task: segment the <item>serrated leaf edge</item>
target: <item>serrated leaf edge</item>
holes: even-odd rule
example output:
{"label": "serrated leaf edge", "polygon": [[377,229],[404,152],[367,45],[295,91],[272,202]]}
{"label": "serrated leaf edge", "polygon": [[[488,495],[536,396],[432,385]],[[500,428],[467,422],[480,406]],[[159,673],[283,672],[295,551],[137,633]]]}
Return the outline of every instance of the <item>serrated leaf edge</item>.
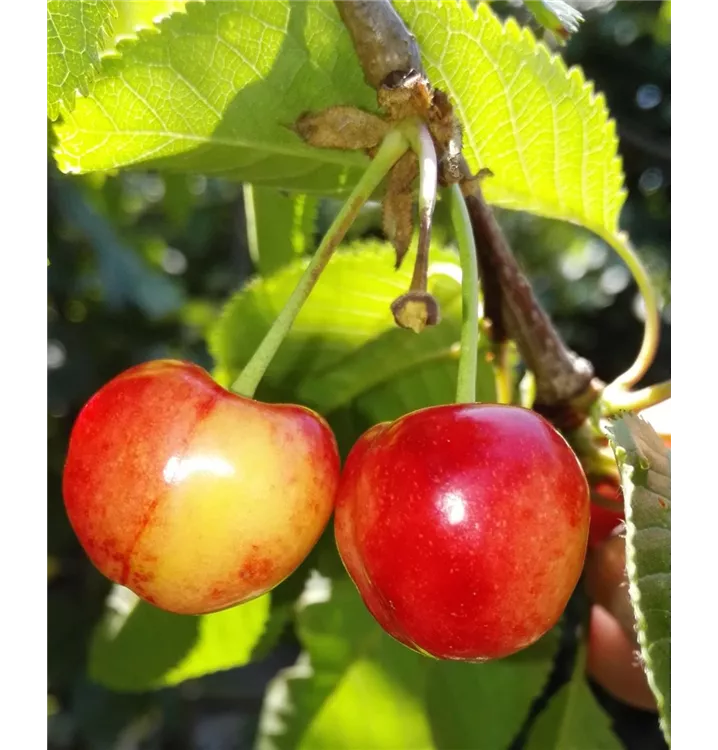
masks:
{"label": "serrated leaf edge", "polygon": [[[634,489],[643,487],[634,483],[635,472],[645,472],[647,485],[648,476],[653,470],[651,466],[644,468],[640,463],[647,461],[644,445],[637,445],[635,434],[628,427],[627,435],[634,443],[630,446],[618,444],[615,427],[621,419],[634,419],[654,430],[647,421],[632,413],[628,413],[616,418],[606,431],[620,470],[624,497],[626,526],[626,567],[629,579],[628,591],[636,621],[636,632],[642,661],[647,680],[657,703],[662,731],[669,746],[671,742],[670,727],[670,718],[666,717],[665,695],[656,682],[651,647],[663,642],[665,637],[649,644],[647,636],[647,620],[641,604],[641,593],[639,584],[645,577],[639,577],[636,542],[639,533],[648,529],[638,529],[633,522],[633,508],[632,501]],[[666,498],[668,512],[670,513],[670,498]],[[657,574],[670,578],[670,573]],[[645,491],[651,494],[656,494],[646,487]],[[670,528],[666,529],[660,528],[670,534]],[[647,446],[651,451],[655,450],[653,446]],[[639,462],[638,466],[634,466],[634,462]],[[625,483],[630,483],[628,488]]]}
{"label": "serrated leaf edge", "polygon": [[[503,22],[497,17],[486,2],[480,2],[473,10],[466,0],[436,0],[439,7],[445,2],[453,3],[474,22],[490,25],[509,41],[525,46],[521,53],[525,56],[534,55],[562,74],[572,84],[573,92],[581,96],[591,108],[599,107],[603,112],[605,119],[602,129],[604,139],[612,143],[614,155],[607,167],[613,167],[620,176],[620,184],[616,191],[616,207],[612,222],[607,222],[606,198],[609,194],[604,181],[604,201],[603,210],[604,222],[597,224],[585,217],[563,211],[562,219],[583,226],[600,236],[618,233],[618,220],[628,193],[625,184],[623,161],[619,153],[615,119],[609,116],[605,95],[601,92],[596,92],[594,82],[586,79],[580,66],[568,67],[559,53],[552,52],[543,41],[538,40],[530,27],[522,27],[512,16]],[[452,98],[461,122],[465,126],[467,120],[459,99],[448,80],[443,80],[441,84]],[[480,160],[480,148],[472,142],[470,130],[465,128],[464,133],[475,155]],[[604,177],[609,177],[612,169],[606,168]],[[530,186],[529,174],[524,166],[524,173]],[[432,60],[432,65],[440,70],[442,66]],[[491,167],[480,162],[479,167]],[[507,204],[503,208],[511,209],[511,205]],[[562,212],[564,205],[558,204]],[[464,29],[470,36],[470,29]],[[536,194],[530,191],[529,197]]]}
{"label": "serrated leaf edge", "polygon": [[[178,14],[187,14],[189,6],[204,5],[207,0],[187,0],[184,6],[157,16],[151,24],[137,26],[134,33],[123,34],[115,37],[115,49],[97,49],[92,65],[95,75],[84,82],[85,90],[79,90],[80,95],[86,97],[91,95],[91,87],[95,80],[96,75],[107,73],[113,74],[120,70],[113,70],[114,66],[119,64],[123,57],[124,53],[142,41],[160,33],[162,24],[171,17]],[[56,121],[60,114],[70,115],[75,108],[76,92],[72,92],[68,106],[59,107],[57,115],[51,120]],[[59,140],[52,151],[60,170],[64,173],[72,173],[72,170],[64,170],[60,157],[66,152],[60,147]],[[100,43],[104,44],[112,35],[112,24],[103,24]],[[112,15],[117,18],[118,12],[114,2],[112,2]],[[58,105],[62,104],[61,100]]]}
{"label": "serrated leaf edge", "polygon": [[[52,109],[48,108],[47,117],[54,122],[62,115],[71,113],[75,106],[78,91],[81,96],[87,96],[95,76],[101,69],[102,46],[112,34],[112,18],[117,17],[118,13],[114,0],[110,0],[109,8],[110,17],[99,26],[96,40],[97,48],[90,51],[90,68],[84,75],[78,76],[78,87],[65,94],[61,93]],[[53,20],[48,7],[48,21]]]}

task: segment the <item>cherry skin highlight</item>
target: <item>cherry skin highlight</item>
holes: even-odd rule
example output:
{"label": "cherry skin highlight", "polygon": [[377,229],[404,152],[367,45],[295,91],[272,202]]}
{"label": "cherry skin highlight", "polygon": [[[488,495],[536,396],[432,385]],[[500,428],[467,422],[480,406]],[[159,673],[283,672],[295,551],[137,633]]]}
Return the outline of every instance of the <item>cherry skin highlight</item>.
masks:
{"label": "cherry skin highlight", "polygon": [[387,632],[408,647],[439,659],[479,661],[508,656],[534,643],[558,621],[578,581],[585,558],[589,521],[589,490],[584,473],[572,449],[548,422],[534,412],[519,407],[488,404],[434,406],[376,426],[363,435],[349,454],[342,474],[335,513],[335,536],[341,558],[370,612]]}
{"label": "cherry skin highlight", "polygon": [[339,480],[340,464],[335,438],[326,422],[311,410],[295,405],[266,404],[231,393],[215,383],[204,369],[184,361],[160,360],[133,367],[110,381],[86,403],[73,428],[63,476],[63,494],[70,522],[91,561],[108,578],[127,587],[152,604],[174,613],[199,614],[216,611],[253,599],[273,588],[296,569],[317,541],[331,516]]}

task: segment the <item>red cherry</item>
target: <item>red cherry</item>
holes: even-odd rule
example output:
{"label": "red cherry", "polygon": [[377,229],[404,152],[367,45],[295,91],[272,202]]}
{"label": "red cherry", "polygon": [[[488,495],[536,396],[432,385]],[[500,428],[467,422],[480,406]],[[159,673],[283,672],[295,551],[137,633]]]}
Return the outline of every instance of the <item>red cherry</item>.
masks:
{"label": "red cherry", "polygon": [[411,648],[438,658],[478,661],[507,656],[535,642],[557,622],[578,581],[585,557],[589,519],[588,485],[580,463],[564,439],[538,414],[520,407],[485,404],[434,406],[372,428],[358,441],[347,459],[340,485],[335,516],[335,533],[339,552],[368,609],[389,634]]}
{"label": "red cherry", "polygon": [[220,610],[256,597],[276,586],[299,565],[319,538],[331,515],[339,479],[339,459],[335,438],[323,418],[301,406],[266,404],[233,394],[215,383],[206,371],[194,364],[162,359],[133,367],[107,383],[83,408],[73,428],[63,478],[63,491],[68,517],[89,558],[104,575],[157,606],[176,613],[197,614]]}

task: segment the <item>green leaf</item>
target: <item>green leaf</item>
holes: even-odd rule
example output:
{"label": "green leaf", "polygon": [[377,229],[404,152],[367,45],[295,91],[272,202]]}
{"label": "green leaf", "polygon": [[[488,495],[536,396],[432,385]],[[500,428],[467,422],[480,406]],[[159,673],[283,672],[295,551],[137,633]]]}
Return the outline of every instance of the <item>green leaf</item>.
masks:
{"label": "green leaf", "polygon": [[177,684],[202,675],[243,665],[249,662],[254,647],[261,637],[268,616],[270,596],[266,595],[242,605],[217,613],[195,617],[171,614],[141,601],[126,589],[116,586],[111,595],[106,616],[96,629],[90,647],[88,671],[91,679],[115,691],[140,692]]}
{"label": "green leaf", "polygon": [[[610,718],[599,705],[583,675],[583,669],[575,671],[571,681],[562,687],[552,698],[547,707],[539,716],[530,733],[525,750],[621,750],[622,745],[612,730]],[[583,667],[583,659],[579,665]]]}
{"label": "green leaf", "polygon": [[48,117],[53,121],[59,116],[61,105],[70,112],[75,104],[75,96],[77,89],[85,95],[99,63],[99,53],[110,30],[114,10],[112,0],[47,0],[47,97]]}
{"label": "green leaf", "polygon": [[324,570],[322,558],[328,551],[337,556],[332,524],[325,528],[322,535],[303,562],[290,575],[271,591],[271,605],[270,610],[263,634],[254,647],[251,661],[256,661],[267,657],[278,643],[285,630],[294,619],[297,602],[302,594],[314,570]]}
{"label": "green leaf", "polygon": [[255,266],[263,276],[270,274],[292,260],[311,251],[318,209],[318,201],[316,197],[303,194],[288,195],[274,188],[244,184],[244,202],[246,215],[249,251]]}
{"label": "green leaf", "polygon": [[438,661],[432,664],[429,676],[428,707],[432,730],[437,747],[455,750],[507,750],[528,714],[532,703],[541,693],[551,672],[559,641],[559,628],[553,628],[537,643],[513,656],[484,664],[468,664]]}
{"label": "green leaf", "polygon": [[136,37],[139,31],[143,29],[151,29],[158,21],[174,12],[184,10],[187,0],[133,0],[114,0],[117,16],[113,24],[113,37],[105,46],[105,52],[115,51],[119,40],[128,37]]}
{"label": "green leaf", "polygon": [[298,619],[298,632],[307,652],[294,667],[281,674],[269,688],[260,722],[258,750],[393,750],[397,748],[427,749],[433,747],[424,705],[424,694],[427,688],[427,672],[431,661],[397,643],[382,630],[365,608],[353,584],[345,577],[340,579],[315,581],[316,588],[331,587],[329,601],[322,594],[300,612]]}
{"label": "green leaf", "polygon": [[299,191],[344,192],[354,184],[367,160],[361,153],[312,149],[288,128],[304,111],[322,109],[339,102],[376,109],[375,93],[365,84],[351,44],[333,4],[319,1],[266,0],[260,3],[209,0],[205,3],[186,3],[185,13],[173,13],[153,30],[140,32],[138,40],[118,43],[119,56],[105,58],[89,97],[79,101],[76,110],[57,129],[56,159],[63,172],[106,170],[138,164],[153,168],[226,174],[247,182],[268,184]]}
{"label": "green leaf", "polygon": [[636,620],[639,644],[649,684],[656,698],[663,732],[670,745],[671,689],[670,677],[671,639],[671,614],[670,610],[671,580],[670,542],[671,530],[670,472],[671,453],[655,430],[644,420],[630,413],[613,422],[611,443],[619,465],[625,504],[626,528],[626,551],[629,592]]}
{"label": "green leaf", "polygon": [[[375,93],[366,86],[349,38],[332,4],[315,0],[269,0],[257,3],[209,1],[204,4],[187,3],[187,13],[175,13],[159,25],[156,33],[142,32],[137,41],[119,44],[120,57],[104,60],[90,97],[80,101],[73,115],[57,128],[56,158],[62,170],[74,172],[111,169],[140,164],[162,169],[219,173],[246,181],[304,192],[343,193],[355,183],[366,158],[357,152],[311,149],[288,129],[301,113],[341,103],[375,110]],[[503,26],[485,4],[475,14],[467,3],[430,4],[400,0],[395,4],[419,40],[429,77],[450,94],[465,128],[465,152],[472,167],[488,166],[496,175],[484,183],[487,199],[499,205],[572,221],[590,228],[614,232],[625,195],[614,122],[609,120],[603,96],[596,96],[578,68],[567,71],[563,62],[511,19]]]}
{"label": "green leaf", "polygon": [[[431,277],[429,287],[441,304],[442,323],[417,335],[396,327],[390,309],[391,302],[409,288],[414,257],[410,252],[399,271],[393,271],[394,251],[390,244],[371,241],[356,243],[338,252],[328,265],[271,364],[260,387],[265,396],[292,398],[328,414],[352,403],[374,423],[423,406],[453,401],[458,363],[453,345],[460,339],[460,284],[437,274]],[[269,277],[252,281],[229,302],[210,337],[210,349],[226,383],[237,376],[258,345],[297,282],[307,261],[296,261]],[[493,396],[493,373],[482,355],[477,384],[479,392],[489,401]],[[457,256],[452,250],[432,248],[431,259],[458,271]]]}
{"label": "green leaf", "polygon": [[437,661],[431,665],[429,676],[428,707],[433,733],[437,747],[455,750],[505,750],[520,731],[533,702],[541,692],[551,672],[558,645],[558,628],[554,628],[533,646],[511,657],[483,664],[468,664]]}
{"label": "green leaf", "polygon": [[557,631],[553,631],[534,646],[517,655],[501,661],[477,665],[432,660],[407,649],[386,634],[367,611],[352,582],[343,574],[331,580],[316,575],[305,592],[297,621],[298,634],[306,650],[295,666],[281,673],[268,690],[260,722],[259,750],[338,750],[373,749],[378,750],[448,748],[455,750],[506,748],[519,731],[534,699],[548,678],[557,646]]}
{"label": "green leaf", "polygon": [[603,229],[614,233],[625,196],[615,123],[609,119],[604,96],[596,94],[578,67],[568,70],[560,57],[552,56],[544,44],[537,42],[530,29],[521,29],[512,18],[503,25],[483,2],[474,12],[467,2],[419,3],[408,0],[396,0],[395,6],[417,38],[430,81],[449,94],[464,127],[464,153],[472,168],[487,167],[495,173],[482,184],[487,200],[502,207],[521,210],[578,223],[595,231]]}

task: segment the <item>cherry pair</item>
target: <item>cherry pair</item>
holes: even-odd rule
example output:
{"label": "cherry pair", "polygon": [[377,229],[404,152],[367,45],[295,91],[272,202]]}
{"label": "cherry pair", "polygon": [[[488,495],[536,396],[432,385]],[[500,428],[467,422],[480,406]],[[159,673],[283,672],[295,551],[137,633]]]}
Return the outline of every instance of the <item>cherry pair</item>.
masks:
{"label": "cherry pair", "polygon": [[434,657],[478,661],[505,656],[532,644],[556,623],[578,581],[584,561],[589,523],[589,494],[584,472],[569,445],[542,417],[524,408],[487,404],[455,404],[424,409],[369,429],[352,448],[342,472],[334,434],[321,416],[304,407],[262,403],[227,391],[195,364],[163,359],[133,367],[106,384],[83,408],[73,429],[62,484],[69,519],[88,556],[101,572],[157,606],[176,613],[203,614],[239,604],[267,592],[292,573],[312,549],[334,511],[337,548],[368,609],[389,634],[411,648]]}

